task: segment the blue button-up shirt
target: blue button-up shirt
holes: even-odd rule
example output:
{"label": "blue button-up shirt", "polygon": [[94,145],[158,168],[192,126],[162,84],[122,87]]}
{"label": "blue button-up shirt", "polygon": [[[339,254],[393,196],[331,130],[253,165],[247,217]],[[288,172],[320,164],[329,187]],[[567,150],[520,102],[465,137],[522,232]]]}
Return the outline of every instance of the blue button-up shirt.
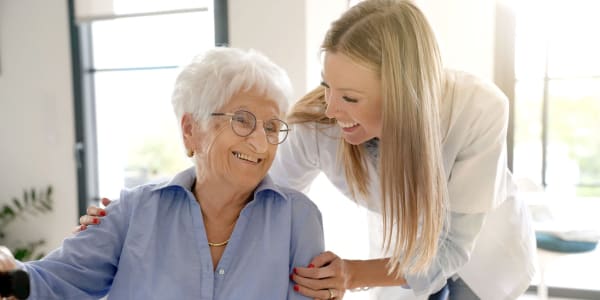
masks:
{"label": "blue button-up shirt", "polygon": [[30,274],[32,289],[30,299],[83,299],[98,298],[108,294],[109,299],[307,299],[293,290],[294,283],[288,279],[295,266],[306,266],[312,258],[323,251],[324,245],[321,215],[317,207],[302,193],[275,185],[267,175],[254,192],[254,199],[243,208],[224,252],[217,266],[213,266],[200,207],[190,190],[195,178],[195,169],[188,169],[162,185],[145,185],[121,192],[121,197],[107,208],[107,215],[100,224],[64,240],[63,245],[39,261],[18,264]]}

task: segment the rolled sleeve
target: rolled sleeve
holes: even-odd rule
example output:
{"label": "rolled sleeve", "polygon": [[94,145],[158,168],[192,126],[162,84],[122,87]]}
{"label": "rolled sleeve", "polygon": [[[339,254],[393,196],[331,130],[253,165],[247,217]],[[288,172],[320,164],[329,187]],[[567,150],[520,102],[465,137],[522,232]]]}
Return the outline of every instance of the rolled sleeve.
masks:
{"label": "rolled sleeve", "polygon": [[116,271],[127,225],[128,214],[123,201],[114,201],[107,209],[107,216],[103,219],[101,224],[88,227],[86,230],[64,240],[61,247],[53,251],[41,260],[19,264],[19,267],[24,269],[29,275],[31,279],[31,299],[97,299],[107,294],[109,290]]}
{"label": "rolled sleeve", "polygon": [[429,269],[424,274],[406,275],[405,278],[409,286],[417,296],[431,294],[440,290],[445,284],[448,278],[453,277],[463,265],[467,263],[474,247],[475,242],[485,221],[486,213],[471,214],[457,213],[452,212],[450,218],[451,228],[442,240],[436,258]]}

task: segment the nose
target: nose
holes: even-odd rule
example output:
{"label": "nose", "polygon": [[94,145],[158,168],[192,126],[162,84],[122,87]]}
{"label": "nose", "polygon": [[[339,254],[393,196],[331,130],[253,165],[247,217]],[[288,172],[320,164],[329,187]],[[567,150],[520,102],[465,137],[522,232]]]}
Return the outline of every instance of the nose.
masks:
{"label": "nose", "polygon": [[269,146],[269,142],[268,144],[266,133],[261,120],[256,123],[256,127],[254,131],[248,136],[247,137],[247,141],[253,146],[254,150],[258,153],[262,153],[266,152]]}
{"label": "nose", "polygon": [[325,97],[327,104],[325,115],[329,118],[335,118],[336,113],[338,110],[338,106],[337,97],[330,88],[325,91]]}

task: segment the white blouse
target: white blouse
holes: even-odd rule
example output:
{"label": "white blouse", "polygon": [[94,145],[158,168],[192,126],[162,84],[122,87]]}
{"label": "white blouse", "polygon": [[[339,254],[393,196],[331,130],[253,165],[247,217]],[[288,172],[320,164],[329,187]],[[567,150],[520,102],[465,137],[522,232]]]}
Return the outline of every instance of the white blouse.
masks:
{"label": "white blouse", "polygon": [[[448,278],[460,276],[481,299],[515,299],[526,290],[534,274],[535,256],[535,238],[526,204],[516,197],[516,188],[506,164],[506,139],[508,119],[508,101],[502,92],[494,85],[463,72],[446,71],[446,93],[440,105],[443,142],[443,159],[447,178],[450,203],[450,226],[448,234],[442,242],[437,257],[428,272],[420,276],[405,276],[415,295],[427,295],[440,289]],[[294,125],[286,141],[279,146],[278,152],[270,173],[276,183],[306,191],[316,176],[322,171],[342,193],[351,198],[342,168],[336,155],[340,137],[339,127],[311,124]],[[370,183],[370,197],[354,200],[377,214],[381,211],[379,181],[376,167],[371,161],[369,165]],[[380,290],[381,299],[399,299],[397,287]],[[381,246],[381,232],[371,232],[371,242]]]}

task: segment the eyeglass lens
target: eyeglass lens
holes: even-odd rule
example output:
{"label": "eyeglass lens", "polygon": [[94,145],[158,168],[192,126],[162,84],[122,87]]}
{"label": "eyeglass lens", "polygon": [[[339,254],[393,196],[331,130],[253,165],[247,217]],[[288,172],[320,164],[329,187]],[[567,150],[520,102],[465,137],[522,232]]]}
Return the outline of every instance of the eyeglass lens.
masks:
{"label": "eyeglass lens", "polygon": [[[255,115],[247,111],[236,111],[233,115],[231,120],[232,128],[237,135],[244,136],[249,136],[255,129],[257,123]],[[271,119],[263,121],[263,127],[269,143],[274,144],[278,144],[282,142],[286,139],[288,132],[288,125],[283,121],[276,119]]]}

